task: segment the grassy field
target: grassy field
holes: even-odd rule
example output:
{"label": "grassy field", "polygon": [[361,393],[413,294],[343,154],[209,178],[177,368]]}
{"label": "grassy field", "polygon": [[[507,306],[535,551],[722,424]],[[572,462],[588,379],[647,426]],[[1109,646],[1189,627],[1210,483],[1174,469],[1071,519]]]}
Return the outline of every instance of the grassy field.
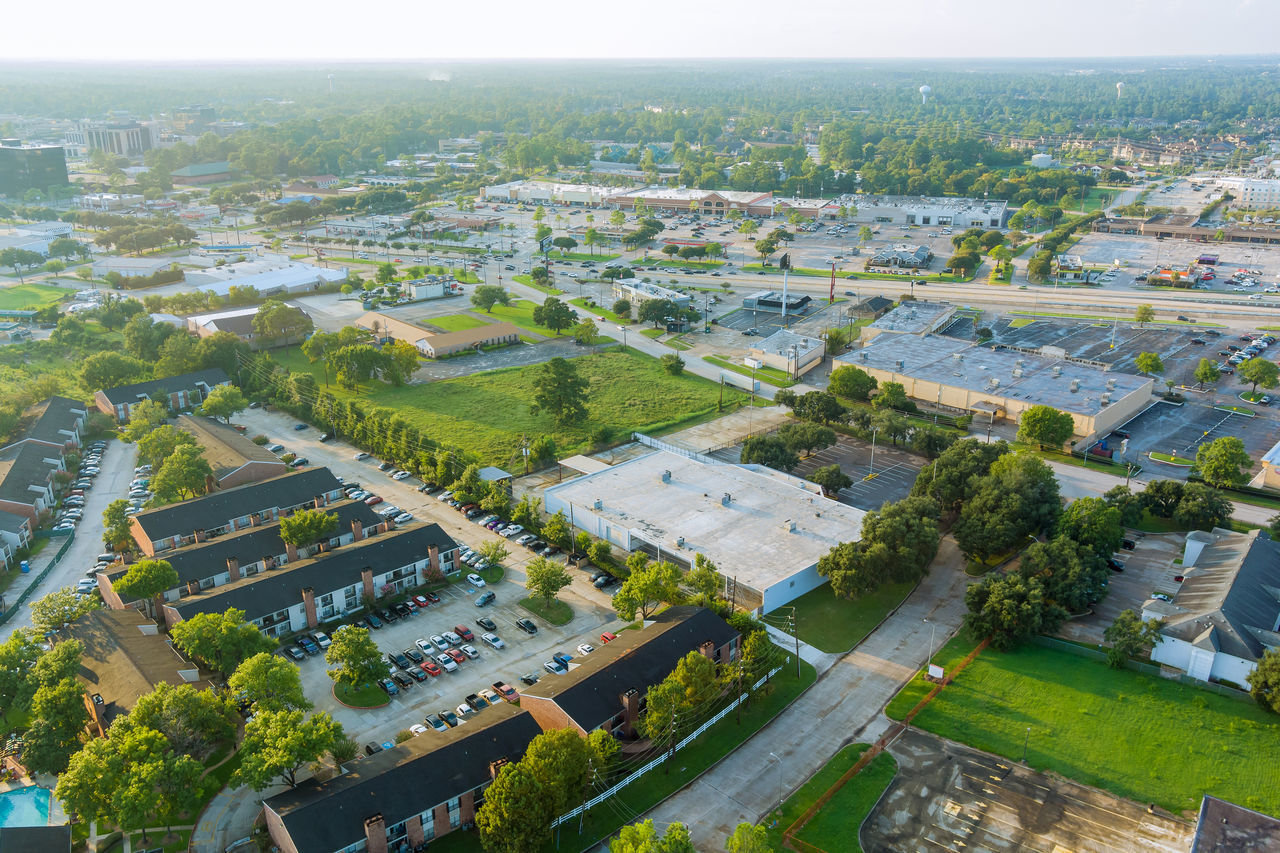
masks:
{"label": "grassy field", "polygon": [[861,825],[897,774],[897,761],[887,752],[881,752],[875,757],[832,796],[795,837],[832,853],[861,853],[858,834]]}
{"label": "grassy field", "polygon": [[[326,389],[341,399],[355,399],[389,408],[442,443],[477,454],[488,464],[507,465],[517,454],[522,436],[552,435],[561,454],[567,455],[591,448],[591,434],[606,426],[619,436],[631,431],[659,434],[716,417],[721,390],[717,384],[691,374],[670,377],[656,359],[637,352],[612,349],[572,360],[581,375],[590,383],[585,421],[558,428],[547,414],[533,415],[529,411],[540,366],[511,368],[426,384],[395,387],[378,382],[352,393],[332,383]],[[292,370],[311,373],[323,387],[324,373],[320,365],[310,365],[296,348],[272,353],[280,364]],[[746,393],[726,387],[723,391],[725,411],[746,402]]]}
{"label": "grassy field", "polygon": [[354,689],[341,685],[334,684],[333,693],[336,699],[345,705],[357,708],[375,708],[387,705],[389,700],[387,694],[379,687],[375,685],[365,685]]}
{"label": "grassy field", "polygon": [[65,296],[71,295],[73,291],[57,287],[33,283],[17,284],[0,289],[0,310],[19,310],[38,309],[58,302]]}
{"label": "grassy field", "polygon": [[517,283],[530,287],[551,296],[557,296],[562,295],[565,291],[554,287],[538,284],[533,281],[532,276],[523,274],[512,275],[512,280]]}
{"label": "grassy field", "polygon": [[875,592],[856,601],[849,601],[836,597],[828,583],[811,591],[792,602],[796,609],[796,618],[800,640],[828,653],[844,653],[850,650],[877,626],[888,613],[900,605],[916,585],[910,583],[886,584]]}
{"label": "grassy field", "polygon": [[636,322],[629,316],[621,316],[616,314],[608,307],[599,305],[591,306],[587,304],[588,300],[584,297],[569,299],[570,304],[588,311],[593,312],[596,316],[605,318],[607,322],[612,322],[616,324],[626,325]]}
{"label": "grassy field", "polygon": [[514,300],[510,306],[495,305],[489,314],[498,321],[508,321],[521,328],[548,337],[556,337],[556,333],[552,330],[534,322],[533,317],[534,302],[526,300]]}
{"label": "grassy field", "polygon": [[[794,385],[795,381],[790,379],[784,371],[771,367],[762,366],[754,371],[755,379],[780,388],[788,388]],[[753,375],[752,369],[744,365],[735,363],[717,356],[703,356],[703,360],[732,372],[748,377]]]}
{"label": "grassy field", "polygon": [[562,626],[568,624],[573,619],[573,613],[570,605],[555,598],[548,607],[542,597],[527,597],[517,602],[520,606],[554,626]]}
{"label": "grassy field", "polygon": [[467,330],[488,325],[485,321],[468,314],[460,313],[425,319],[423,322],[441,329],[446,332]]}
{"label": "grassy field", "polygon": [[1192,467],[1196,464],[1196,460],[1192,458],[1176,456],[1166,453],[1158,451],[1150,451],[1148,455],[1154,460],[1181,467]]}
{"label": "grassy field", "polygon": [[547,257],[553,259],[575,261],[612,261],[622,256],[620,254],[604,253],[598,254],[575,252],[563,252],[560,250],[552,250],[547,253]]}
{"label": "grassy field", "polygon": [[[1030,728],[1027,762],[1034,769],[1053,772],[1142,803],[1153,803],[1177,813],[1192,814],[1206,793],[1267,813],[1280,815],[1280,789],[1274,783],[1280,751],[1276,717],[1251,704],[1157,677],[1109,668],[1103,663],[1037,646],[1028,646],[1010,654],[986,650],[915,718],[915,726],[1017,761]],[[887,708],[891,717],[905,712],[901,695]]]}
{"label": "grassy field", "polygon": [[[793,824],[846,772],[853,766],[868,748],[868,744],[859,743],[846,746],[838,752],[803,785],[783,802],[780,809],[774,809],[770,818],[765,824],[771,850],[784,850],[783,839],[785,830]],[[846,849],[856,849],[856,832],[849,840],[854,846]]]}
{"label": "grassy field", "polygon": [[634,261],[642,265],[676,269],[682,268],[715,270],[723,267],[726,262],[717,260],[691,260],[666,258],[662,260],[648,262]]}

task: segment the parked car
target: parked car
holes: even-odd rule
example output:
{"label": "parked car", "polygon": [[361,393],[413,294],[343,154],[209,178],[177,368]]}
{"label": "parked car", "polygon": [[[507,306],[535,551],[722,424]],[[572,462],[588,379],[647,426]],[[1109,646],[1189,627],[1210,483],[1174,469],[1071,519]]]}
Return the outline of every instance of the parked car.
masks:
{"label": "parked car", "polygon": [[577,646],[578,652],[582,655],[586,655],[591,653],[595,650],[594,647],[587,643],[582,643]]}
{"label": "parked car", "polygon": [[540,678],[540,674],[536,672],[525,673],[519,678],[522,683],[530,686],[536,684]]}
{"label": "parked car", "polygon": [[484,607],[493,603],[496,599],[496,594],[491,590],[486,591],[476,598],[475,603],[475,607]]}
{"label": "parked car", "polygon": [[457,726],[459,721],[457,715],[451,709],[444,709],[438,712],[439,717],[451,728]]}
{"label": "parked car", "polygon": [[451,648],[445,654],[452,659],[455,663],[460,664],[465,662],[467,658],[459,649]]}
{"label": "parked car", "polygon": [[519,693],[507,683],[499,681],[492,684],[493,690],[504,700],[511,703],[515,703],[519,698]]}
{"label": "parked car", "polygon": [[413,687],[413,680],[405,672],[396,672],[392,677],[396,684],[403,690],[407,690]]}
{"label": "parked car", "polygon": [[469,573],[466,577],[466,579],[473,587],[482,588],[486,586],[484,579],[477,574],[473,573]]}
{"label": "parked car", "polygon": [[516,626],[528,634],[533,635],[537,633],[538,629],[535,623],[526,618],[521,618],[516,621]]}
{"label": "parked car", "polygon": [[543,664],[543,668],[553,674],[565,674],[567,671],[566,667],[558,661],[553,659],[548,661]]}
{"label": "parked car", "polygon": [[411,600],[419,608],[426,608],[429,603],[426,597],[419,595],[414,595]]}
{"label": "parked car", "polygon": [[378,681],[379,686],[386,692],[388,696],[395,696],[400,692],[396,683],[390,678],[383,678]]}
{"label": "parked car", "polygon": [[447,672],[455,672],[459,668],[457,663],[449,654],[438,654],[435,659],[439,666]]}
{"label": "parked car", "polygon": [[449,726],[442,720],[438,714],[427,714],[424,719],[425,723],[438,732],[443,732],[448,730]]}
{"label": "parked car", "polygon": [[462,640],[468,641],[472,641],[474,638],[472,631],[464,625],[456,625],[453,630]]}
{"label": "parked car", "polygon": [[380,629],[383,624],[377,615],[373,614],[370,614],[364,618],[364,621],[370,629]]}
{"label": "parked car", "polygon": [[554,660],[567,668],[569,664],[572,660],[572,656],[563,652],[555,652],[552,657]]}
{"label": "parked car", "polygon": [[490,631],[496,631],[496,623],[491,619],[487,617],[480,617],[476,619],[478,625],[485,630]]}
{"label": "parked car", "polygon": [[430,640],[431,644],[438,650],[443,652],[449,648],[449,643],[440,635],[431,635]]}
{"label": "parked car", "polygon": [[435,660],[429,658],[420,665],[420,669],[429,676],[435,677],[441,675],[443,671],[441,667],[437,664]]}
{"label": "parked car", "polygon": [[459,635],[452,631],[446,631],[442,632],[443,639],[451,646],[461,645],[462,639]]}
{"label": "parked car", "polygon": [[487,632],[481,635],[481,640],[490,647],[496,650],[500,650],[505,648],[505,643],[495,634],[491,632]]}
{"label": "parked car", "polygon": [[475,647],[469,644],[465,644],[460,647],[460,651],[469,659],[475,659],[479,657],[479,652]]}
{"label": "parked car", "polygon": [[418,648],[407,648],[403,650],[402,654],[414,663],[417,664],[421,664],[424,660],[424,655]]}

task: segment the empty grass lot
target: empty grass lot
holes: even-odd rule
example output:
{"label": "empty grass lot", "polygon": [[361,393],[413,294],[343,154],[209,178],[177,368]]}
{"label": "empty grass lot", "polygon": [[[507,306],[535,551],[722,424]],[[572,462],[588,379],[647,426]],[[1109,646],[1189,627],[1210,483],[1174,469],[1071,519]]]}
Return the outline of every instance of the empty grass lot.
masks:
{"label": "empty grass lot", "polygon": [[858,839],[859,828],[897,773],[897,761],[887,752],[880,752],[856,775],[849,779],[795,836],[799,839],[831,853],[862,853]]}
{"label": "empty grass lot", "polygon": [[[914,719],[915,726],[1013,760],[1020,760],[1029,727],[1028,764],[1034,769],[1053,772],[1141,803],[1151,802],[1176,813],[1193,814],[1206,793],[1270,814],[1280,815],[1280,789],[1275,786],[1275,768],[1280,762],[1280,720],[1251,704],[1171,681],[1126,670],[1114,670],[1101,663],[1043,647],[1029,646],[1008,654],[985,650]],[[890,705],[886,713],[898,719],[928,691],[914,680]],[[952,642],[937,656],[942,663],[963,657],[964,641]]]}
{"label": "empty grass lot", "polygon": [[0,310],[19,310],[38,309],[57,302],[65,296],[70,295],[73,291],[62,288],[32,283],[22,283],[0,289]]}
{"label": "empty grass lot", "polygon": [[[396,387],[375,381],[352,393],[331,382],[325,390],[342,399],[357,399],[367,404],[386,407],[442,443],[478,455],[486,464],[507,465],[517,459],[522,436],[551,435],[560,453],[566,455],[590,449],[592,433],[607,426],[618,439],[634,430],[657,435],[717,417],[721,389],[716,383],[688,373],[673,377],[665,372],[658,360],[633,350],[610,350],[573,359],[580,375],[589,382],[586,419],[558,428],[547,414],[533,415],[530,410],[541,365],[510,368],[425,384]],[[277,362],[292,370],[311,373],[324,389],[323,365],[310,365],[296,348],[272,353]],[[746,393],[726,387],[722,392],[726,412],[747,401]]]}
{"label": "empty grass lot", "polygon": [[873,593],[853,602],[836,597],[828,583],[805,594],[793,602],[800,640],[827,653],[844,653],[850,650],[877,626],[888,613],[900,605],[915,587],[912,583],[885,584]]}
{"label": "empty grass lot", "polygon": [[422,322],[440,329],[446,332],[459,331],[482,327],[489,324],[479,318],[463,313],[429,318]]}

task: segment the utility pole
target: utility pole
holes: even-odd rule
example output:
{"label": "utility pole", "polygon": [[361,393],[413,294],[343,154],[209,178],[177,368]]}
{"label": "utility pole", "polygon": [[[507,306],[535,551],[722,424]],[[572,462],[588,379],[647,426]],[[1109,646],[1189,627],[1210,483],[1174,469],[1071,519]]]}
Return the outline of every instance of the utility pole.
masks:
{"label": "utility pole", "polygon": [[664,774],[669,775],[670,767],[670,763],[674,756],[676,749],[676,723],[678,716],[673,708],[670,719],[670,729],[671,743],[668,757],[668,761],[664,763]]}

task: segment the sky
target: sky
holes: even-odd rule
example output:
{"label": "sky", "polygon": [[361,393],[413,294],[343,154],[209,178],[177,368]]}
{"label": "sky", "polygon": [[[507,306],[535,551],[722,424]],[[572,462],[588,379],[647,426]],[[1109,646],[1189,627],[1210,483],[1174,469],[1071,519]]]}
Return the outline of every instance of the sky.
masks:
{"label": "sky", "polygon": [[420,0],[365,5],[344,0],[221,0],[215,3],[189,3],[176,0],[59,0],[53,3],[7,3],[3,55],[6,60],[170,61],[474,59],[741,58],[901,58],[1100,57],[1275,54],[1280,30],[1280,0],[1076,0],[1050,3],[1045,0],[804,0],[795,4],[769,0],[643,0],[623,3],[604,0]]}

